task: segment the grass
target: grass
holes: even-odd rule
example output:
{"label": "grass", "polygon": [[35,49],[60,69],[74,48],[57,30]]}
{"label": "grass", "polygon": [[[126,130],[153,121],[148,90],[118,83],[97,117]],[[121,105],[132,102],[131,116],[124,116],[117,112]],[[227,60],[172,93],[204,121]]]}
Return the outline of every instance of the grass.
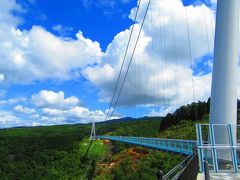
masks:
{"label": "grass", "polygon": [[[103,140],[94,140],[92,144],[87,155],[88,158],[95,156],[99,157],[103,157],[106,154],[110,152],[109,147],[104,145]],[[90,142],[89,138],[84,138],[79,144],[79,151],[81,156],[84,156],[89,146],[91,141]]]}

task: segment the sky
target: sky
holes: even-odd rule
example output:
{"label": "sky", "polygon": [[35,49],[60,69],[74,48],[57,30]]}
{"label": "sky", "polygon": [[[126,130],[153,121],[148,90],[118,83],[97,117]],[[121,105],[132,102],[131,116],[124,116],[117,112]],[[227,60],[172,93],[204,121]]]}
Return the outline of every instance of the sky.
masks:
{"label": "sky", "polygon": [[[130,61],[132,51],[140,29],[144,13],[147,6],[148,0],[142,0],[135,24],[134,17],[137,5],[137,0],[53,0],[49,1],[43,0],[0,0],[0,128],[23,126],[31,126],[82,123],[105,120],[127,44],[131,28],[134,27],[132,38],[126,58],[126,64]],[[164,116],[167,112],[172,112],[179,106],[199,100],[207,100],[210,95],[215,21],[216,0],[152,0],[146,18],[128,74],[115,111],[112,118],[118,118],[128,116],[134,117],[149,116]],[[122,72],[126,72],[126,65],[125,65]]]}

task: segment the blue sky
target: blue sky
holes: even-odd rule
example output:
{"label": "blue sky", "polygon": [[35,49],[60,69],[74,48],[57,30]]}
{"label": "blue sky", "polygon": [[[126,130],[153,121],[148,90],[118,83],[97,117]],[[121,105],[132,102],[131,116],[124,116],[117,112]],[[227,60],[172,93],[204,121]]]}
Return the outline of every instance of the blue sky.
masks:
{"label": "blue sky", "polygon": [[[104,120],[124,52],[130,28],[133,24],[134,9],[137,4],[137,0],[53,0],[49,1],[37,0],[2,0],[0,4],[0,45],[0,96],[0,124],[1,128],[17,126],[29,126],[74,123],[88,123],[93,119],[97,121]],[[120,106],[114,114],[114,118],[129,116],[137,117],[163,115],[172,111],[180,105],[192,102],[192,97],[185,95],[185,91],[191,89],[190,78],[192,70],[187,59],[188,55],[187,48],[182,49],[186,39],[186,31],[178,27],[187,27],[183,17],[179,18],[188,7],[188,12],[193,14],[189,18],[192,47],[193,73],[198,89],[196,93],[198,100],[206,100],[209,96],[210,87],[202,87],[204,83],[211,81],[213,39],[214,11],[215,4],[210,1],[190,0],[179,1],[174,0],[170,3],[166,0],[161,0],[159,4],[151,5],[148,22],[144,27],[140,41],[139,52],[136,52],[136,58],[139,62],[135,60],[131,68],[127,82],[119,101]],[[160,48],[159,42],[165,38],[171,39],[163,42],[162,55],[152,47]],[[177,65],[171,53],[173,47],[179,56]],[[142,15],[148,0],[143,0],[139,11]],[[133,36],[137,37],[137,31],[141,22],[140,15]],[[152,68],[151,63],[160,66],[165,63],[166,67],[161,69]],[[176,89],[176,79],[179,75],[180,88]],[[162,19],[173,16],[172,22],[168,19],[164,25]],[[161,4],[172,5],[173,9],[164,7]],[[171,25],[176,26],[176,31],[173,35]],[[158,83],[150,84],[151,79],[155,78]],[[171,41],[172,36],[176,36],[176,42]],[[165,33],[165,37],[160,37],[161,32]],[[202,13],[205,13],[205,24],[203,18]],[[156,14],[163,17],[156,18]],[[146,60],[153,59],[150,63]],[[155,7],[159,6],[160,10]],[[144,77],[140,80],[136,79]]]}
{"label": "blue sky", "polygon": [[130,26],[132,22],[128,17],[129,13],[132,8],[136,6],[137,2],[136,0],[125,0],[127,1],[117,0],[112,1],[108,0],[99,1],[93,0],[67,0],[60,1],[56,0],[48,1],[36,1],[18,0],[19,3],[25,8],[27,12],[22,14],[23,19],[28,20],[18,28],[23,29],[31,29],[32,25],[40,25],[56,35],[63,35],[52,28],[55,26],[60,25],[66,28],[66,33],[62,34],[75,39],[75,35],[80,29],[86,37],[92,40],[100,42],[101,50],[105,50],[108,44],[112,41],[114,37],[118,32],[122,31]]}

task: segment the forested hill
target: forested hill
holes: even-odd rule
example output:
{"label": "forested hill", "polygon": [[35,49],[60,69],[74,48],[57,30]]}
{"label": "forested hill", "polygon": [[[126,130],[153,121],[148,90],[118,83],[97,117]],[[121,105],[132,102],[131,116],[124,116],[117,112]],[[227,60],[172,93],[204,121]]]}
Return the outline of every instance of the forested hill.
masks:
{"label": "forested hill", "polygon": [[[156,173],[161,170],[166,173],[182,160],[182,156],[154,150],[131,146],[122,143],[110,142],[105,142],[101,140],[94,141],[84,161],[82,160],[90,142],[89,137],[91,129],[91,124],[86,125],[67,125],[43,127],[2,129],[0,132],[0,179],[35,179],[47,179],[51,180],[60,179],[81,179],[84,174],[84,179],[93,179],[100,180],[105,179],[128,180],[143,179],[147,180],[152,179],[156,179]],[[158,117],[153,118],[148,117],[132,120],[132,119],[112,121],[112,123],[96,123],[96,131],[98,135],[108,134],[109,135],[132,136],[158,137],[165,138],[188,139],[196,139],[195,121],[192,121],[191,117],[192,105],[186,105],[176,112],[182,112],[185,119],[179,120],[179,124],[173,125],[165,130],[159,132],[160,123],[166,122],[168,116],[163,119]],[[208,113],[208,102],[202,102],[197,105],[204,110],[197,110],[200,112]],[[208,116],[204,116],[199,122],[208,123]],[[177,113],[172,115],[175,118]]]}
{"label": "forested hill", "polygon": [[[56,179],[81,179],[87,169],[92,157],[95,156],[95,158],[86,174],[85,179],[89,178],[94,175],[96,179],[102,172],[95,172],[94,168],[99,168],[98,164],[111,162],[116,158],[119,163],[125,160],[122,156],[120,161],[117,154],[126,152],[125,145],[104,145],[102,140],[95,141],[85,160],[82,160],[88,147],[89,142],[89,137],[91,130],[91,124],[87,125],[66,125],[42,127],[25,127],[5,129],[0,129],[0,179],[24,179],[47,179],[51,180]],[[138,135],[143,136],[156,137],[160,123],[160,118],[152,118],[146,117],[144,118],[127,121],[123,119],[117,122],[96,124],[97,134],[129,135]],[[110,173],[108,169],[106,176],[111,177],[117,177],[120,172],[116,167],[115,172]],[[175,165],[182,158],[180,158],[173,162],[171,155],[161,155],[164,157],[168,156],[171,161],[170,164]],[[166,171],[172,166],[160,166]],[[155,175],[155,170],[150,172],[154,178]],[[105,168],[110,168],[107,164]]]}
{"label": "forested hill", "polygon": [[117,123],[132,122],[136,122],[148,120],[154,120],[152,121],[157,120],[159,120],[163,118],[164,117],[151,117],[146,116],[138,118],[127,117],[116,119],[114,119],[106,121],[96,122],[96,124],[106,124]]}
{"label": "forested hill", "polygon": [[[204,116],[209,114],[210,110],[210,97],[207,101],[206,103],[205,101],[203,102],[199,101],[198,103],[187,104],[187,105],[182,106],[173,113],[174,114],[169,113],[163,118],[161,123],[160,126],[160,131],[162,131],[174,125],[182,123],[180,122],[182,121],[186,121],[186,120],[195,122],[201,120],[203,117]],[[240,116],[240,101],[239,99],[237,103],[238,109],[238,119]]]}

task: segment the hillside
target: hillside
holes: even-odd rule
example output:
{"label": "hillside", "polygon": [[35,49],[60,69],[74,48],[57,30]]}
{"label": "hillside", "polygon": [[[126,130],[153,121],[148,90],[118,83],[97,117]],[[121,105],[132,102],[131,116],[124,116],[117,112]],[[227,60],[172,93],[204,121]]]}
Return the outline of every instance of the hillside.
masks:
{"label": "hillside", "polygon": [[70,125],[72,126],[53,126],[47,127],[25,128],[15,128],[7,130],[0,130],[0,179],[44,179],[42,178],[51,179],[57,179],[63,177],[70,177],[74,173],[78,172],[82,175],[82,170],[78,170],[80,166],[79,159],[81,155],[79,151],[79,144],[85,136],[89,134],[90,126]]}
{"label": "hillside", "polygon": [[[121,143],[111,142],[99,140],[94,142],[84,160],[83,158],[90,142],[89,137],[91,126],[89,123],[88,125],[71,125],[29,128],[16,128],[0,130],[0,179],[81,179],[84,174],[84,179],[144,179],[156,179],[156,173],[161,169],[166,173],[185,157],[175,154],[167,153],[133,146]],[[187,120],[183,120],[179,123],[171,126],[159,133],[159,127],[161,122],[161,118],[148,118],[141,119],[108,123],[97,123],[96,126],[98,134],[155,137],[185,139],[196,139],[195,121]],[[205,115],[199,122],[208,122],[208,115]],[[237,113],[240,114],[240,108]]]}
{"label": "hillside", "polygon": [[[36,127],[34,128],[16,128],[0,130],[0,179],[76,179],[80,179],[83,175],[94,155],[94,161],[92,161],[90,168],[86,171],[85,178],[103,179],[103,177],[107,179],[119,179],[121,173],[126,174],[124,171],[129,171],[128,176],[129,179],[134,179],[137,177],[143,177],[140,179],[155,179],[157,170],[162,169],[166,172],[183,158],[177,155],[173,157],[171,154],[142,148],[138,148],[130,149],[134,147],[120,143],[107,143],[100,140],[94,142],[90,149],[84,162],[82,159],[87,149],[89,142],[89,134],[91,129],[91,125],[66,125],[64,126]],[[103,124],[97,124],[97,133],[105,132],[112,135],[134,135],[154,137],[158,134],[158,128],[160,124],[160,119],[151,118],[141,120]],[[115,162],[113,166],[109,170],[111,162]],[[125,168],[127,163],[128,169]],[[143,162],[146,165],[142,166]]]}
{"label": "hillside", "polygon": [[145,117],[143,118],[139,118],[134,121],[123,121],[112,123],[101,123],[96,125],[97,127],[97,134],[106,134],[113,135],[132,136],[136,136],[155,137],[158,132],[162,117]]}

